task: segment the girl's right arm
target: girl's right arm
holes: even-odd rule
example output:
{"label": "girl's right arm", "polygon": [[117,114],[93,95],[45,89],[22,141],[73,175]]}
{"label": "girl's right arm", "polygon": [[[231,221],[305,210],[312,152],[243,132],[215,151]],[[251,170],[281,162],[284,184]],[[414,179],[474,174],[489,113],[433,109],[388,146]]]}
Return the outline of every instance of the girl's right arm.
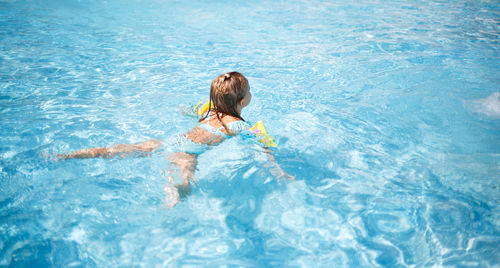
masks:
{"label": "girl's right arm", "polygon": [[[269,161],[270,167],[271,167],[270,171],[272,175],[278,178],[278,180],[293,180],[296,178],[283,170],[274,157],[270,148],[260,142],[256,142],[263,148],[263,152],[267,154]],[[253,131],[251,131],[250,126],[249,124],[245,123],[244,129],[239,130],[244,131],[243,134],[246,138],[250,137],[252,139],[256,139],[254,138],[261,139],[257,137],[256,137]]]}
{"label": "girl's right arm", "polygon": [[272,154],[272,152],[268,147],[264,147],[264,151],[268,156],[270,163],[271,167],[270,171],[272,175],[278,178],[278,180],[293,180],[296,178],[286,172],[285,172],[277,162]]}

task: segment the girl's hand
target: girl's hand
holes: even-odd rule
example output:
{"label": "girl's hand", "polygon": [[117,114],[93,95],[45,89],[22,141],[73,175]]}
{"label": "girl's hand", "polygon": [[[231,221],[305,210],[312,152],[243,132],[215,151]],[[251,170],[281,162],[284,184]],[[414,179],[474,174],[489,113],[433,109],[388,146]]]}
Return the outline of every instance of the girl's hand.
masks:
{"label": "girl's hand", "polygon": [[282,168],[278,166],[273,168],[269,172],[279,180],[286,180],[290,181],[295,179],[295,177],[285,172]]}
{"label": "girl's hand", "polygon": [[266,147],[265,149],[264,147],[264,152],[268,155],[269,159],[270,173],[274,176],[279,180],[286,180],[290,181],[295,179],[295,177],[290,175],[284,171],[281,167],[276,161],[274,157],[271,153],[270,149]]}

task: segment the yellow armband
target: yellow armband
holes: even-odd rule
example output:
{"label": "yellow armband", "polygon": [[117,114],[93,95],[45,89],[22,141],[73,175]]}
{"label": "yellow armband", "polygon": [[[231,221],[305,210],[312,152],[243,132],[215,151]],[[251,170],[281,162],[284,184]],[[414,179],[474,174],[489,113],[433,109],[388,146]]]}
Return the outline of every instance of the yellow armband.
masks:
{"label": "yellow armband", "polygon": [[259,142],[263,143],[264,144],[269,147],[275,147],[279,146],[274,142],[274,140],[267,132],[262,121],[259,121],[249,130],[253,133],[259,138]]}
{"label": "yellow armband", "polygon": [[[207,112],[209,109],[214,107],[213,103],[210,105],[209,101],[207,101],[204,103],[204,101],[201,101],[193,107],[193,111],[196,115],[200,116],[204,116]],[[204,104],[202,105],[203,102]]]}

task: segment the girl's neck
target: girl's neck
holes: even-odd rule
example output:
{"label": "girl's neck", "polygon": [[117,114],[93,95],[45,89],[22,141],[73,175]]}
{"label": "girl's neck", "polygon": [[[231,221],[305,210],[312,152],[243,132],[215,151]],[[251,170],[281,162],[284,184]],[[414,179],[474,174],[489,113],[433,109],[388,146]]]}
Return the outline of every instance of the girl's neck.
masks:
{"label": "girl's neck", "polygon": [[220,119],[224,121],[222,122],[230,122],[234,121],[241,120],[241,118],[233,116],[234,115],[225,114],[220,112],[212,111],[212,112],[210,115],[210,120],[214,120],[213,119],[217,120],[217,112],[218,114]]}

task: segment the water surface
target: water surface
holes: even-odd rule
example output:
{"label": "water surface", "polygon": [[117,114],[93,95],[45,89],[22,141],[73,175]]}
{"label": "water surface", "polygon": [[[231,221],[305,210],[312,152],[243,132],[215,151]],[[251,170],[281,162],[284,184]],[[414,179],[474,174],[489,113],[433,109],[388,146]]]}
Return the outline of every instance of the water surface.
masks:
{"label": "water surface", "polygon": [[[495,1],[202,1],[0,1],[0,266],[202,266],[402,267],[413,266],[492,267],[500,264],[500,124],[499,3]],[[166,140],[195,126],[195,119],[180,115],[179,110],[207,97],[211,80],[220,74],[235,69],[249,78],[254,98],[242,116],[253,123],[261,119],[280,145],[273,155],[285,170],[297,178],[292,182],[276,181],[260,148],[236,137],[200,156],[197,174],[198,183],[191,196],[172,209],[163,208],[165,179],[161,173],[170,166],[163,153],[141,158],[76,160],[57,162],[49,159],[56,153],[119,143],[135,143],[151,138]]]}

